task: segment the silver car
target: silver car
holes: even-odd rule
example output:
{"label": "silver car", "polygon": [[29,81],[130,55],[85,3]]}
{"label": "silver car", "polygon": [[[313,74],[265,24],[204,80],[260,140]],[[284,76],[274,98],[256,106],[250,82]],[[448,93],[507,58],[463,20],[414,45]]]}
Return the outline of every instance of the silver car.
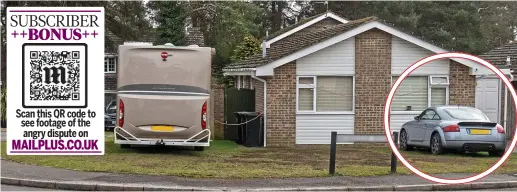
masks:
{"label": "silver car", "polygon": [[496,123],[491,122],[483,112],[476,108],[463,106],[440,106],[438,107],[430,107],[425,110],[413,120],[406,123],[401,127],[400,136],[400,148],[404,150],[409,150],[415,147],[419,147],[430,148],[433,154],[441,154],[447,149],[457,150],[463,152],[469,152],[488,151],[490,156],[503,156],[506,146],[506,139],[504,130],[502,126]]}

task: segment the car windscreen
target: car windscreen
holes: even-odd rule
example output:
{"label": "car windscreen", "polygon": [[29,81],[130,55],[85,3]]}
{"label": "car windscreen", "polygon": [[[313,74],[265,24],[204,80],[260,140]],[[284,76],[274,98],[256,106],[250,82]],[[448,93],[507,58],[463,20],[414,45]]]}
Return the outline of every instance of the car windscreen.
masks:
{"label": "car windscreen", "polygon": [[110,106],[107,110],[106,113],[109,114],[117,113],[116,112],[116,105],[112,105],[114,106]]}
{"label": "car windscreen", "polygon": [[445,112],[453,118],[455,119],[462,120],[488,120],[487,116],[481,111],[477,109],[473,108],[447,108],[449,109],[444,109]]}

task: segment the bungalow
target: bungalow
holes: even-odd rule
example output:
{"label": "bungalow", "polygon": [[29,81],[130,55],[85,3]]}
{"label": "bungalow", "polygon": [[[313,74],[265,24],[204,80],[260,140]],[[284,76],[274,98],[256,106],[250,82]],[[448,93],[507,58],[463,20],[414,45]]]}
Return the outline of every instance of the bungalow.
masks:
{"label": "bungalow", "polygon": [[[241,88],[255,89],[255,107],[257,112],[263,112],[265,121],[264,146],[290,146],[300,144],[329,144],[331,131],[349,134],[373,134],[384,133],[383,122],[383,111],[387,96],[394,81],[409,66],[424,57],[449,51],[404,32],[373,17],[350,21],[330,12],[325,12],[267,37],[262,44],[263,52],[247,59],[228,66],[223,69],[225,76],[234,76],[237,80],[237,86]],[[504,98],[500,81],[491,71],[480,64],[467,60],[454,58],[439,60],[422,66],[405,79],[397,91],[393,101],[390,124],[392,131],[398,131],[403,123],[411,120],[428,106],[443,105],[465,105],[478,107],[486,113],[492,120],[500,123],[505,107],[499,98]],[[501,69],[506,75],[511,76],[508,69]]]}

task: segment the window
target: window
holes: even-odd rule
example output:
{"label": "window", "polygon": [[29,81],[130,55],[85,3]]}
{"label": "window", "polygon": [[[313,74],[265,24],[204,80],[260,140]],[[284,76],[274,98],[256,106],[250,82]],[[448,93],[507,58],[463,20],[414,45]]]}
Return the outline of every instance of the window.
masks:
{"label": "window", "polygon": [[353,77],[349,76],[321,76],[317,77],[298,77],[298,111],[313,112],[348,112],[353,111]]}
{"label": "window", "polygon": [[442,87],[442,88],[437,87],[433,87],[432,89],[431,87],[431,106],[432,106],[446,105],[446,92],[447,92],[446,88]]}
{"label": "window", "polygon": [[449,85],[449,82],[448,77],[444,76],[431,76],[429,77],[431,82],[429,83],[432,85]]}
{"label": "window", "polygon": [[314,87],[315,89],[314,77],[299,77],[298,80],[298,110],[301,111],[314,111],[314,100],[315,96]]}
{"label": "window", "polygon": [[428,110],[422,115],[421,119],[424,120],[433,120],[436,115],[436,112],[432,110]]}
{"label": "window", "polygon": [[116,62],[117,58],[115,57],[105,57],[105,61],[104,65],[105,69],[104,68],[105,73],[115,73],[116,71]]}
{"label": "window", "polygon": [[106,112],[104,113],[109,114],[116,114],[116,110],[117,108],[116,102],[111,102],[113,103],[110,103],[106,109]]}
{"label": "window", "polygon": [[[422,111],[428,107],[428,77],[406,77],[402,82],[398,88],[392,101],[391,109],[394,111]],[[394,77],[393,83],[398,79]]]}
{"label": "window", "polygon": [[488,117],[480,110],[473,108],[459,107],[457,108],[450,108],[444,109],[445,112],[453,118],[455,119],[462,120],[488,120]]}
{"label": "window", "polygon": [[105,108],[107,108],[111,102],[115,102],[116,101],[116,97],[117,97],[116,93],[105,93]]}
{"label": "window", "polygon": [[431,101],[430,106],[448,105],[447,104],[448,88],[449,84],[449,80],[448,76],[430,76],[429,79],[430,79]]}
{"label": "window", "polygon": [[[431,106],[447,105],[448,101],[448,90],[449,82],[447,76],[411,76],[404,79],[398,88],[393,99],[391,107],[392,111],[421,111]],[[393,77],[392,82],[393,84],[398,77]]]}

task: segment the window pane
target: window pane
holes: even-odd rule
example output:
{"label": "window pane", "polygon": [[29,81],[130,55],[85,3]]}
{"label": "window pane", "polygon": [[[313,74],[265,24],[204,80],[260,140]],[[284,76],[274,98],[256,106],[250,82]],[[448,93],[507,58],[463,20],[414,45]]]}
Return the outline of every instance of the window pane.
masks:
{"label": "window pane", "polygon": [[432,77],[432,84],[435,85],[447,85],[448,81],[447,83],[447,78],[445,77]]}
{"label": "window pane", "polygon": [[114,93],[105,93],[105,108],[109,106],[108,105],[112,102],[116,101],[116,94]]}
{"label": "window pane", "polygon": [[109,58],[105,58],[104,65],[104,72],[108,72],[108,71],[109,63],[108,65],[109,61]]}
{"label": "window pane", "polygon": [[430,120],[434,118],[432,117],[434,117],[436,113],[434,111],[430,110],[429,110],[420,118],[424,120]]}
{"label": "window pane", "polygon": [[[406,77],[402,82],[398,88],[393,99],[391,109],[394,111],[406,111],[409,105],[411,107],[411,111],[422,111],[428,107],[428,77]],[[397,77],[394,77],[392,82],[394,83]]]}
{"label": "window pane", "polygon": [[460,107],[456,108],[448,108],[443,110],[453,118],[460,120],[488,120],[488,117],[480,110],[473,108],[464,107]]}
{"label": "window pane", "polygon": [[432,88],[431,91],[431,106],[446,105],[446,88]]}
{"label": "window pane", "polygon": [[317,77],[316,107],[316,111],[353,111],[353,77]]}
{"label": "window pane", "polygon": [[314,84],[314,79],[311,77],[300,77],[299,80],[299,84]]}
{"label": "window pane", "polygon": [[105,58],[104,69],[105,67],[104,71],[107,72],[115,72],[116,64],[116,58],[114,57],[107,57]]}
{"label": "window pane", "polygon": [[299,96],[298,100],[299,110],[302,111],[312,111],[313,109],[314,98],[313,89],[306,88],[302,88],[300,89],[299,90]]}

